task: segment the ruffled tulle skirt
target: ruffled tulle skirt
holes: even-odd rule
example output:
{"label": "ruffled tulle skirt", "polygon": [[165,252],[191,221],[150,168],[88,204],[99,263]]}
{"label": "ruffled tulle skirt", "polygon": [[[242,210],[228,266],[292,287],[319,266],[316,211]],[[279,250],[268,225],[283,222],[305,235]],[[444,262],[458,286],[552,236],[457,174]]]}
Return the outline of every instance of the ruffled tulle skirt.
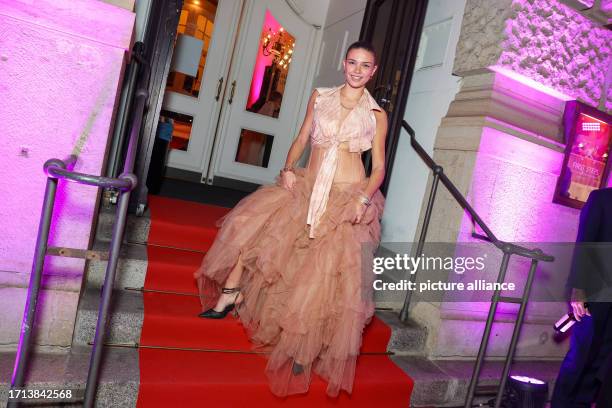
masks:
{"label": "ruffled tulle skirt", "polygon": [[[272,392],[278,396],[307,392],[313,371],[328,382],[327,395],[334,397],[343,389],[351,393],[364,328],[370,321],[374,312],[371,259],[380,239],[380,219],[384,205],[384,198],[378,190],[360,223],[352,223],[358,191],[366,187],[367,179],[357,183],[338,183],[332,185],[326,210],[315,230],[315,238],[309,238],[309,227],[306,221],[314,177],[301,167],[296,170],[297,181],[292,191],[282,188],[278,177],[274,184],[264,185],[242,200],[229,212],[217,221],[218,235],[196,273],[203,309],[214,307],[220,295],[220,290],[240,256],[244,268],[239,285],[244,298],[238,309],[239,317],[256,349],[270,351],[266,372]],[[292,371],[294,361],[303,366],[303,373]]]}

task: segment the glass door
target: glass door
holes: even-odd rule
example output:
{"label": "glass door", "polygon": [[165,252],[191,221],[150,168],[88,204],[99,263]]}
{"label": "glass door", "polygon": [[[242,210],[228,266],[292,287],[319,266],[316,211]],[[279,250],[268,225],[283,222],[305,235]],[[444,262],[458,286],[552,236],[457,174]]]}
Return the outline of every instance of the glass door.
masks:
{"label": "glass door", "polygon": [[215,177],[229,178],[259,184],[271,183],[282,168],[289,148],[301,126],[301,119],[298,114],[306,85],[307,68],[313,63],[312,47],[315,35],[314,28],[303,21],[283,1],[267,0],[249,1],[241,31],[235,59],[232,64],[217,140],[213,154],[213,164],[204,176],[211,185]]}
{"label": "glass door", "polygon": [[172,61],[167,81],[166,90],[159,120],[173,124],[167,166],[200,173],[208,166],[208,160],[211,155],[213,140],[225,85],[227,80],[226,73],[229,68],[231,53],[242,6],[243,0],[185,0],[180,15]]}

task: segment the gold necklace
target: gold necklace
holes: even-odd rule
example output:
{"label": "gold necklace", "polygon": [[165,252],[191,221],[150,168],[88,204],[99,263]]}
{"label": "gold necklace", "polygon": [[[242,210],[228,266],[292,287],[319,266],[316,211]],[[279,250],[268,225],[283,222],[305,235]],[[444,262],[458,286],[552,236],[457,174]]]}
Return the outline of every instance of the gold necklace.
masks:
{"label": "gold necklace", "polygon": [[342,101],[342,95],[340,92],[340,98],[339,98],[341,106],[346,109],[349,110],[353,109],[359,102],[360,98],[359,97],[352,107],[346,107]]}
{"label": "gold necklace", "polygon": [[343,104],[342,101],[342,90],[340,90],[340,105],[345,109],[349,110],[353,109],[358,105],[360,100],[361,100],[361,96],[363,96],[363,92],[361,95],[355,102],[355,104],[350,108]]}
{"label": "gold necklace", "polygon": [[350,110],[354,109],[354,107],[358,104],[356,104],[352,107],[350,108],[346,106],[342,103],[342,100],[340,103],[342,107],[348,110]]}

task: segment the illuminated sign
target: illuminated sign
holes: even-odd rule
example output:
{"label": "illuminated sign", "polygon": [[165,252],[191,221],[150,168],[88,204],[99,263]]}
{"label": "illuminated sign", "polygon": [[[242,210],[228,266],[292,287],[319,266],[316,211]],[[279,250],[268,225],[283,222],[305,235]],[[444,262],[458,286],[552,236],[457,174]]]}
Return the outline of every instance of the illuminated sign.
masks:
{"label": "illuminated sign", "polygon": [[596,109],[576,101],[566,102],[564,117],[564,127],[566,146],[565,157],[555,193],[554,202],[567,205],[576,208],[581,208],[586,201],[591,191],[607,186],[610,165],[608,159],[612,144],[612,135],[611,130],[612,117]]}

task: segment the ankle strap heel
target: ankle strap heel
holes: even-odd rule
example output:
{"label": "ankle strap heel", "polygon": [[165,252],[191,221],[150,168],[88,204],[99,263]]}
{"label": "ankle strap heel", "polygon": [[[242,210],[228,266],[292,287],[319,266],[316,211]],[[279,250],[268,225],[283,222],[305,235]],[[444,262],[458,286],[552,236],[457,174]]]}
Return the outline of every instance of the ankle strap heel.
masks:
{"label": "ankle strap heel", "polygon": [[236,295],[233,303],[229,304],[221,311],[216,311],[212,308],[206,311],[199,314],[199,317],[205,318],[220,319],[224,318],[229,312],[233,311],[234,316],[236,317],[238,316],[237,309],[238,305],[235,303],[240,292],[240,287],[229,288],[223,287],[221,291],[224,294],[231,294],[235,293]]}

